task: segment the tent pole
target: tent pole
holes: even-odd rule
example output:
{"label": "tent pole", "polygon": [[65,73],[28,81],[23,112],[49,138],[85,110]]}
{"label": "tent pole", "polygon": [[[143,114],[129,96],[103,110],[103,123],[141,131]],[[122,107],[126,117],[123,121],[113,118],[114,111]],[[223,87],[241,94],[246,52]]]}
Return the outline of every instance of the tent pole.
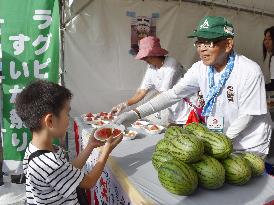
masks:
{"label": "tent pole", "polygon": [[78,15],[87,7],[90,5],[93,0],[90,0],[85,4],[76,12],[75,13],[73,16],[66,21],[64,23],[64,28]]}
{"label": "tent pole", "polygon": [[60,64],[61,72],[60,77],[61,81],[61,85],[65,85],[64,76],[65,72],[64,63],[64,32],[65,26],[64,22],[65,16],[65,0],[59,0],[60,17]]}

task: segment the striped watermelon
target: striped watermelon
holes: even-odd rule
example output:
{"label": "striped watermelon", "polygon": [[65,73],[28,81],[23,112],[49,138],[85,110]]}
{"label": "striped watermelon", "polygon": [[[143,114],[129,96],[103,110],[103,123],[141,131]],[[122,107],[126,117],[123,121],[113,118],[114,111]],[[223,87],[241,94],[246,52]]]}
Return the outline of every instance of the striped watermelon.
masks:
{"label": "striped watermelon", "polygon": [[163,139],[161,139],[157,144],[156,143],[155,152],[160,151],[169,153],[171,149],[172,150],[176,148],[174,146],[171,142],[171,141]]}
{"label": "striped watermelon", "polygon": [[162,164],[163,163],[170,160],[175,159],[172,156],[172,155],[165,151],[155,151],[152,155],[152,163],[155,169],[158,170],[158,169]]}
{"label": "striped watermelon", "polygon": [[204,133],[211,131],[204,125],[200,123],[192,122],[194,123],[191,123],[187,125],[186,125],[185,129],[192,132],[196,135],[200,137],[202,137]]}
{"label": "striped watermelon", "polygon": [[214,132],[211,131],[201,124],[199,123],[192,123],[188,125],[187,124],[186,128],[189,132],[190,131],[204,141],[205,148],[205,152],[217,159],[224,159],[228,157],[231,153],[233,149],[233,146],[231,140],[223,134]]}
{"label": "striped watermelon", "polygon": [[202,155],[202,160],[192,165],[197,173],[198,174],[199,184],[203,187],[209,189],[215,189],[219,188],[224,184],[225,180],[225,170],[221,163],[219,161],[212,157],[204,155],[203,157]]}
{"label": "striped watermelon", "polygon": [[250,180],[251,176],[251,169],[246,160],[239,155],[235,154],[231,154],[230,156],[222,161],[222,163],[225,169],[226,181],[229,183],[237,185],[242,185],[246,183]]}
{"label": "striped watermelon", "polygon": [[194,135],[192,134],[183,134],[179,136],[178,136],[172,140],[171,144],[172,143],[174,147],[170,150],[170,154],[177,159],[178,159],[181,161],[189,163],[196,162],[200,160],[204,152],[204,146],[203,142]]}
{"label": "striped watermelon", "polygon": [[255,154],[256,153],[245,152],[247,153],[242,153],[242,156],[247,162],[251,168],[252,174],[253,177],[258,176],[263,174],[265,170],[265,166],[264,162],[261,157]]}
{"label": "striped watermelon", "polygon": [[198,178],[196,173],[190,166],[185,163],[181,162],[176,161],[178,160],[172,160],[164,163],[159,167],[158,172],[158,177],[160,182],[165,189],[172,193],[179,195],[189,195],[193,193],[196,189],[198,185]]}
{"label": "striped watermelon", "polygon": [[177,126],[170,126],[172,127],[168,127],[165,133],[164,138],[164,139],[171,140],[175,138],[180,135],[184,134],[188,134],[189,132],[181,127]]}
{"label": "striped watermelon", "polygon": [[161,151],[169,153],[176,159],[180,161],[187,162],[191,163],[200,160],[200,159],[204,152],[204,147],[203,142],[196,137],[192,134],[185,134],[178,136],[171,141],[170,140],[166,140],[165,138],[159,141],[156,146],[155,151]]}

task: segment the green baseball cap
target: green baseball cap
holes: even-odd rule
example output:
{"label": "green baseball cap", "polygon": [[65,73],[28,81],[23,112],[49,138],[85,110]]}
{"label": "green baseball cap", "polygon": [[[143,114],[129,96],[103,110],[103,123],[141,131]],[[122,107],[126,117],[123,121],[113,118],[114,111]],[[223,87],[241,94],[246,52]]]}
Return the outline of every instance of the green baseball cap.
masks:
{"label": "green baseball cap", "polygon": [[234,37],[234,30],[233,26],[230,21],[229,21],[223,17],[215,16],[205,16],[205,17],[201,19],[196,30],[193,31],[191,35],[188,36],[188,38],[194,38],[194,37],[212,40],[213,39],[223,38],[230,37]]}

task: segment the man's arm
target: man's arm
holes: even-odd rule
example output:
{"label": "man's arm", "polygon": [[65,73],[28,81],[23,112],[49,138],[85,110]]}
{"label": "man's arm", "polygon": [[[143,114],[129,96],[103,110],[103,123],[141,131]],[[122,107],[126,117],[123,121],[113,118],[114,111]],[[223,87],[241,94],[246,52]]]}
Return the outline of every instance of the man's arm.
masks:
{"label": "man's arm", "polygon": [[226,132],[226,135],[231,139],[232,139],[238,136],[243,130],[247,128],[250,122],[252,121],[253,117],[254,116],[243,114],[236,119],[234,121],[229,127]]}
{"label": "man's arm", "polygon": [[114,123],[119,124],[124,124],[122,125],[128,126],[139,118],[143,118],[158,111],[162,110],[169,107],[174,104],[181,100],[185,97],[191,96],[193,94],[198,92],[199,88],[198,78],[193,75],[193,72],[199,72],[195,68],[197,67],[194,67],[187,72],[184,77],[180,79],[178,83],[171,89],[167,91],[161,93],[146,103],[136,108],[136,109],[120,115],[114,121]]}

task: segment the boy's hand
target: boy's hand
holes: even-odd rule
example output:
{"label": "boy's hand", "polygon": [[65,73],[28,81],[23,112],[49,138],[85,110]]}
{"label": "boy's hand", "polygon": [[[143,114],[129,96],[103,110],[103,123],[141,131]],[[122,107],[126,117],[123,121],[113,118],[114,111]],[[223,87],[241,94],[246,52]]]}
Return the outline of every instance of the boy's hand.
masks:
{"label": "boy's hand", "polygon": [[123,136],[122,132],[120,135],[114,137],[114,136],[109,137],[106,142],[103,148],[103,151],[106,151],[108,154],[112,152],[111,151],[122,141]]}
{"label": "boy's hand", "polygon": [[95,128],[90,135],[89,141],[88,144],[92,147],[94,148],[102,146],[106,143],[101,141],[100,141],[96,139],[95,140],[94,134],[96,130]]}

